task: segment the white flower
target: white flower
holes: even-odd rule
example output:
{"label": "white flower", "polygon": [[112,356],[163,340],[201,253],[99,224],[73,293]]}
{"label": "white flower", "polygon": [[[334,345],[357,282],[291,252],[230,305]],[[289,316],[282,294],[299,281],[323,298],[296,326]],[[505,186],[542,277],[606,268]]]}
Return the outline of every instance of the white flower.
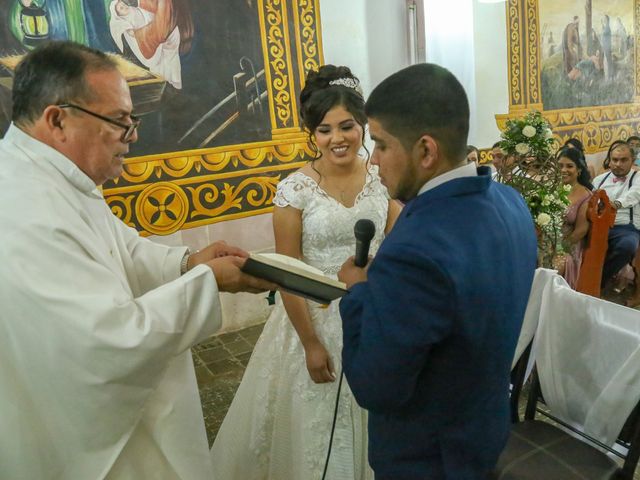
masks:
{"label": "white flower", "polygon": [[541,213],[536,217],[536,222],[539,226],[543,227],[550,223],[551,219],[550,215],[546,213]]}
{"label": "white flower", "polygon": [[547,128],[546,128],[544,132],[544,138],[546,139],[550,139],[553,137],[553,133],[551,129]]}
{"label": "white flower", "polygon": [[563,187],[566,192],[570,192],[572,190],[572,186],[568,184],[565,184]]}
{"label": "white flower", "polygon": [[542,200],[541,204],[542,206],[546,206],[550,205],[551,201],[552,200],[548,197],[550,196],[545,196]]}
{"label": "white flower", "polygon": [[526,125],[522,130],[522,133],[525,137],[530,138],[534,137],[536,134],[536,128],[530,125]]}
{"label": "white flower", "polygon": [[516,152],[522,155],[523,155],[527,154],[530,150],[530,147],[525,143],[518,143],[515,147]]}

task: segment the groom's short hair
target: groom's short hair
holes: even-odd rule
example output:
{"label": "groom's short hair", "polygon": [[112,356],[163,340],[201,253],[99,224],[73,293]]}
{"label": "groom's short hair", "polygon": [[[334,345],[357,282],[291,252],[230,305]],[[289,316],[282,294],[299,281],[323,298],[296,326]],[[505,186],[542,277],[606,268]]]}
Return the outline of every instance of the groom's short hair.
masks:
{"label": "groom's short hair", "polygon": [[445,156],[452,162],[457,162],[465,158],[469,125],[469,106],[466,94],[461,84],[449,70],[434,64],[423,63],[411,66],[397,72],[383,81],[374,89],[365,105],[365,112],[368,117],[380,122],[385,130],[400,140],[405,149],[409,150],[422,135],[428,134],[437,141]]}

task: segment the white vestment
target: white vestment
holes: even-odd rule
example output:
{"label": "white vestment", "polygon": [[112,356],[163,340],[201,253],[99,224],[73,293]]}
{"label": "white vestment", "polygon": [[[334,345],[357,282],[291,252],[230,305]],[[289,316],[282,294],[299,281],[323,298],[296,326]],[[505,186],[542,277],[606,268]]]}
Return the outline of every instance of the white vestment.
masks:
{"label": "white vestment", "polygon": [[0,145],[0,382],[0,477],[10,479],[211,479],[211,465],[190,347],[214,333],[220,327],[221,317],[216,280],[208,267],[200,265],[181,277],[178,266],[186,249],[159,245],[142,238],[113,215],[93,182],[70,160],[12,125]]}

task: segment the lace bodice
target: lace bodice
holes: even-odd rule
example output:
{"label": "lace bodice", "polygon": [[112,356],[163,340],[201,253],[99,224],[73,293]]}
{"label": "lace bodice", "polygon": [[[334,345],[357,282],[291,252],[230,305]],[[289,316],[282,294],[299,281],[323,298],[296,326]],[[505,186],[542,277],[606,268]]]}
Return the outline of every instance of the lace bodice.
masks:
{"label": "lace bodice", "polygon": [[274,201],[275,205],[279,207],[291,206],[302,211],[302,247],[303,261],[321,270],[328,275],[335,276],[346,259],[355,253],[354,225],[359,219],[367,218],[373,221],[376,227],[376,232],[370,248],[370,254],[375,254],[383,238],[387,218],[388,200],[386,189],[380,182],[376,168],[372,167],[362,190],[357,196],[353,207],[348,208],[326,193],[315,180],[301,172],[296,172],[279,183]]}

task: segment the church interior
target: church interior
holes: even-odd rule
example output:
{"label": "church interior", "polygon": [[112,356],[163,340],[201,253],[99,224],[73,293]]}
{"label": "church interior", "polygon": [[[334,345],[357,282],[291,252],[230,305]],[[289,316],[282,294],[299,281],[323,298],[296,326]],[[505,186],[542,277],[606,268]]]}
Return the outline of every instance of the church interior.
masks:
{"label": "church interior", "polygon": [[[365,99],[387,76],[412,65],[426,62],[448,68],[463,86],[469,100],[469,163],[490,168],[494,180],[518,189],[530,209],[538,240],[538,263],[511,370],[511,438],[498,463],[500,479],[640,479],[640,292],[640,249],[606,278],[607,236],[614,225],[633,223],[640,210],[640,189],[633,200],[633,178],[640,167],[640,0],[287,0],[0,0],[0,139],[10,127],[13,77],[23,55],[49,40],[69,39],[113,54],[129,86],[134,112],[142,120],[120,176],[106,181],[100,190],[113,215],[156,244],[198,252],[220,239],[254,254],[272,254],[276,247],[273,212],[279,183],[317,157],[303,124],[300,97],[307,72],[328,64],[347,66],[357,78]],[[213,445],[264,328],[281,302],[265,293],[220,293],[221,328],[191,349],[209,448]],[[584,218],[579,263],[565,263],[572,253],[564,215],[575,202],[572,187],[582,181],[565,173],[576,166],[587,175],[588,191],[576,209]],[[136,32],[156,27],[164,4],[171,4],[173,22],[156,46]],[[372,478],[358,472],[331,470],[329,478]],[[365,133],[366,157],[374,151],[375,142]],[[628,197],[610,194],[628,183]],[[630,168],[619,176],[616,169],[627,160]],[[579,154],[567,153],[575,139]],[[335,449],[347,440],[338,434]]]}

